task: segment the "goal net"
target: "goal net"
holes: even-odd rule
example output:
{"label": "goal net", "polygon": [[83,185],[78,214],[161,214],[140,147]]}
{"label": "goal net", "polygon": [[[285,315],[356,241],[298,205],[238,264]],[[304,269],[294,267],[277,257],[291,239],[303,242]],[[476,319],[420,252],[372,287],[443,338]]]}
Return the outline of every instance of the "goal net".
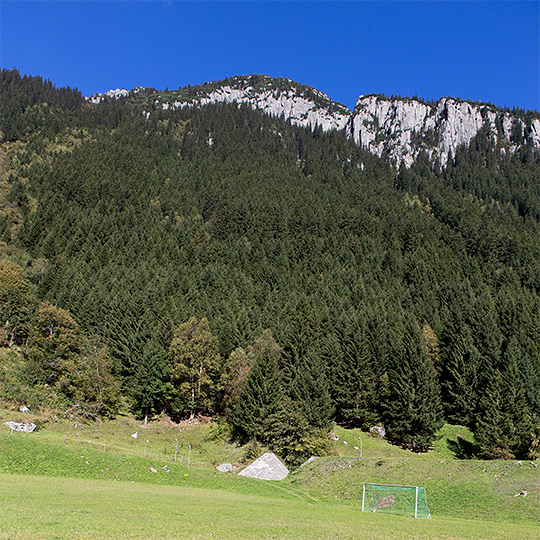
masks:
{"label": "goal net", "polygon": [[362,511],[368,511],[380,513],[391,514],[405,515],[417,518],[431,518],[427,504],[425,488],[416,486],[391,485],[379,484],[370,484],[364,483],[363,488]]}

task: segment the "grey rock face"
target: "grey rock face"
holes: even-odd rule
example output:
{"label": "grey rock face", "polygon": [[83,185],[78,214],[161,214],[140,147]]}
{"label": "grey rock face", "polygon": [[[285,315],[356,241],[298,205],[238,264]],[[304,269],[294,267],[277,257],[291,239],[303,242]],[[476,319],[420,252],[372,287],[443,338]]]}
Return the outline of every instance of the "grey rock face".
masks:
{"label": "grey rock face", "polygon": [[[489,104],[473,103],[452,98],[442,98],[435,103],[425,103],[415,98],[402,98],[392,99],[379,95],[359,96],[353,113],[343,105],[333,101],[325,93],[290,80],[261,75],[254,77],[235,77],[209,86],[203,85],[196,87],[192,94],[169,92],[166,97],[159,93],[154,94],[147,106],[154,110],[170,110],[187,107],[200,107],[215,103],[231,103],[244,104],[272,116],[285,118],[293,124],[314,129],[318,127],[324,131],[342,130],[361,147],[380,157],[386,157],[397,166],[404,165],[409,168],[421,151],[444,166],[449,158],[453,158],[459,145],[468,145],[484,126],[493,141],[502,145],[505,151],[514,152],[518,147],[512,136],[517,131],[522,133],[521,138],[540,150],[540,119],[527,122]],[[97,104],[106,98],[117,99],[135,95],[144,89],[138,87],[130,91],[119,89],[87,98],[92,103]],[[143,113],[147,120],[151,113],[144,109]]]}
{"label": "grey rock face", "polygon": [[358,99],[355,109],[347,126],[347,134],[360,146],[378,156],[386,155],[394,163],[409,167],[421,151],[426,152],[430,158],[438,160],[443,165],[447,164],[448,156],[454,157],[458,147],[462,145],[467,146],[485,125],[491,138],[496,142],[501,142],[512,152],[518,147],[511,142],[511,136],[516,124],[526,139],[532,141],[533,145],[540,149],[540,120],[533,120],[529,127],[521,120],[490,105],[478,104],[443,97],[434,105],[427,104],[415,99],[390,99],[383,96],[362,96]]}
{"label": "grey rock face", "polygon": [[369,429],[370,433],[374,435],[382,438],[385,437],[386,433],[385,428],[381,426],[374,426]]}

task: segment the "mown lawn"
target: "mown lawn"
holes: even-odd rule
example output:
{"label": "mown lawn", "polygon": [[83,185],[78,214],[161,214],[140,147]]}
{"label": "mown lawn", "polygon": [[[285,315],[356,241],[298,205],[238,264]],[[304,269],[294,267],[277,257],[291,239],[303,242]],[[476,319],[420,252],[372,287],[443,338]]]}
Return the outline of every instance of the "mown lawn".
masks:
{"label": "mown lawn", "polygon": [[0,520],[0,538],[13,540],[114,539],[246,539],[335,539],[410,540],[414,539],[537,540],[539,527],[535,525],[515,524],[511,526],[489,522],[434,518],[426,520],[362,513],[356,506],[310,500],[285,490],[273,497],[224,490],[178,487],[81,479],[1,474],[0,505],[2,509]]}

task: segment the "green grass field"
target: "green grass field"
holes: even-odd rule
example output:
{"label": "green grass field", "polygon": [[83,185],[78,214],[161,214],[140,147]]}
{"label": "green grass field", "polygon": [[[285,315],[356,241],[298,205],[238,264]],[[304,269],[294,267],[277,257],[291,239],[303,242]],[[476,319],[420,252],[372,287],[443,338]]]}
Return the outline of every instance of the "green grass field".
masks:
{"label": "green grass field", "polygon": [[[129,417],[120,417],[115,422],[83,425],[49,418],[37,432],[27,435],[0,430],[0,538],[23,539],[131,538],[136,539],[170,538],[263,539],[267,538],[324,539],[338,538],[389,539],[538,539],[540,531],[540,470],[530,462],[484,462],[454,459],[448,447],[457,435],[468,436],[464,428],[447,426],[433,452],[419,457],[359,431],[334,428],[336,456],[319,459],[296,471],[280,482],[259,481],[215,471],[215,464],[224,461],[238,463],[244,451],[211,436],[213,429],[210,425],[175,426],[166,422],[152,422],[145,426]],[[363,482],[393,483],[425,486],[432,519],[422,520],[361,512],[361,495]],[[14,413],[5,410],[0,412],[2,423]],[[179,448],[176,464],[173,459],[177,439]],[[192,449],[189,469],[186,454],[190,445]],[[513,495],[527,490],[527,497]],[[139,432],[137,440],[130,436]]]}
{"label": "green grass field", "polygon": [[314,501],[287,491],[275,490],[273,494],[259,495],[256,487],[253,493],[240,493],[222,489],[210,489],[109,482],[68,478],[51,478],[15,475],[0,475],[2,511],[0,525],[0,538],[13,539],[163,539],[182,538],[205,539],[351,539],[362,538],[383,540],[408,539],[480,539],[537,540],[539,526],[521,524],[509,525],[478,520],[472,521],[455,518],[434,518],[430,520],[416,520],[409,518],[361,513],[357,507],[341,503]]}

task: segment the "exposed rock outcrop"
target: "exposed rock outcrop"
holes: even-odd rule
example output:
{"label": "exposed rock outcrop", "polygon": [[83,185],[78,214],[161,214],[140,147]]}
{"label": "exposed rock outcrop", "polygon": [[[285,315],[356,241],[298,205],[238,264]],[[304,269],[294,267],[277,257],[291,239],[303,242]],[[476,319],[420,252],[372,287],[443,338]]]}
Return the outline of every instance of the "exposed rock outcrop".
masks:
{"label": "exposed rock outcrop", "polygon": [[94,104],[98,104],[106,98],[117,99],[124,97],[127,97],[133,94],[137,93],[144,89],[141,87],[137,87],[130,91],[123,89],[112,89],[104,93],[97,93],[92,96],[85,98],[90,102]]}
{"label": "exposed rock outcrop", "polygon": [[33,432],[36,428],[36,425],[33,423],[23,423],[11,421],[6,421],[8,422],[4,422],[4,423],[10,430],[20,432],[29,433]]}
{"label": "exposed rock outcrop", "polygon": [[532,142],[534,146],[540,147],[540,120],[534,120],[529,128],[524,121],[491,105],[471,103],[450,98],[443,98],[433,105],[414,99],[390,99],[383,96],[372,95],[359,98],[347,127],[347,134],[360,146],[379,156],[385,156],[398,165],[403,164],[410,166],[421,151],[426,152],[430,158],[439,160],[442,165],[447,164],[448,156],[454,157],[458,146],[468,145],[484,126],[495,142],[502,141],[511,152],[516,149],[518,143],[512,140],[515,131],[521,134],[523,140]]}
{"label": "exposed rock outcrop", "polygon": [[469,145],[472,139],[483,129],[494,142],[501,144],[505,151],[513,152],[525,141],[540,149],[540,119],[524,120],[490,104],[474,103],[452,98],[443,98],[435,103],[428,103],[415,98],[389,98],[379,95],[360,96],[353,112],[318,90],[284,78],[274,78],[263,75],[233,77],[222,81],[172,91],[158,92],[138,87],[130,92],[118,89],[86,98],[95,105],[106,98],[132,97],[144,90],[144,98],[138,101],[144,108],[143,113],[148,120],[152,110],[169,110],[186,107],[200,107],[215,103],[231,103],[244,104],[273,116],[289,120],[292,124],[325,131],[342,130],[360,146],[380,157],[385,157],[395,164],[409,167],[422,151],[444,166],[461,145]]}
{"label": "exposed rock outcrop", "polygon": [[307,87],[286,79],[274,79],[264,76],[259,76],[254,80],[250,77],[234,77],[231,83],[219,87],[205,94],[201,94],[172,102],[163,102],[161,105],[163,109],[175,108],[187,106],[202,106],[213,103],[242,103],[276,117],[282,116],[293,124],[314,128],[319,125],[324,131],[344,129],[351,115],[350,109],[333,101],[325,94],[315,89]]}

